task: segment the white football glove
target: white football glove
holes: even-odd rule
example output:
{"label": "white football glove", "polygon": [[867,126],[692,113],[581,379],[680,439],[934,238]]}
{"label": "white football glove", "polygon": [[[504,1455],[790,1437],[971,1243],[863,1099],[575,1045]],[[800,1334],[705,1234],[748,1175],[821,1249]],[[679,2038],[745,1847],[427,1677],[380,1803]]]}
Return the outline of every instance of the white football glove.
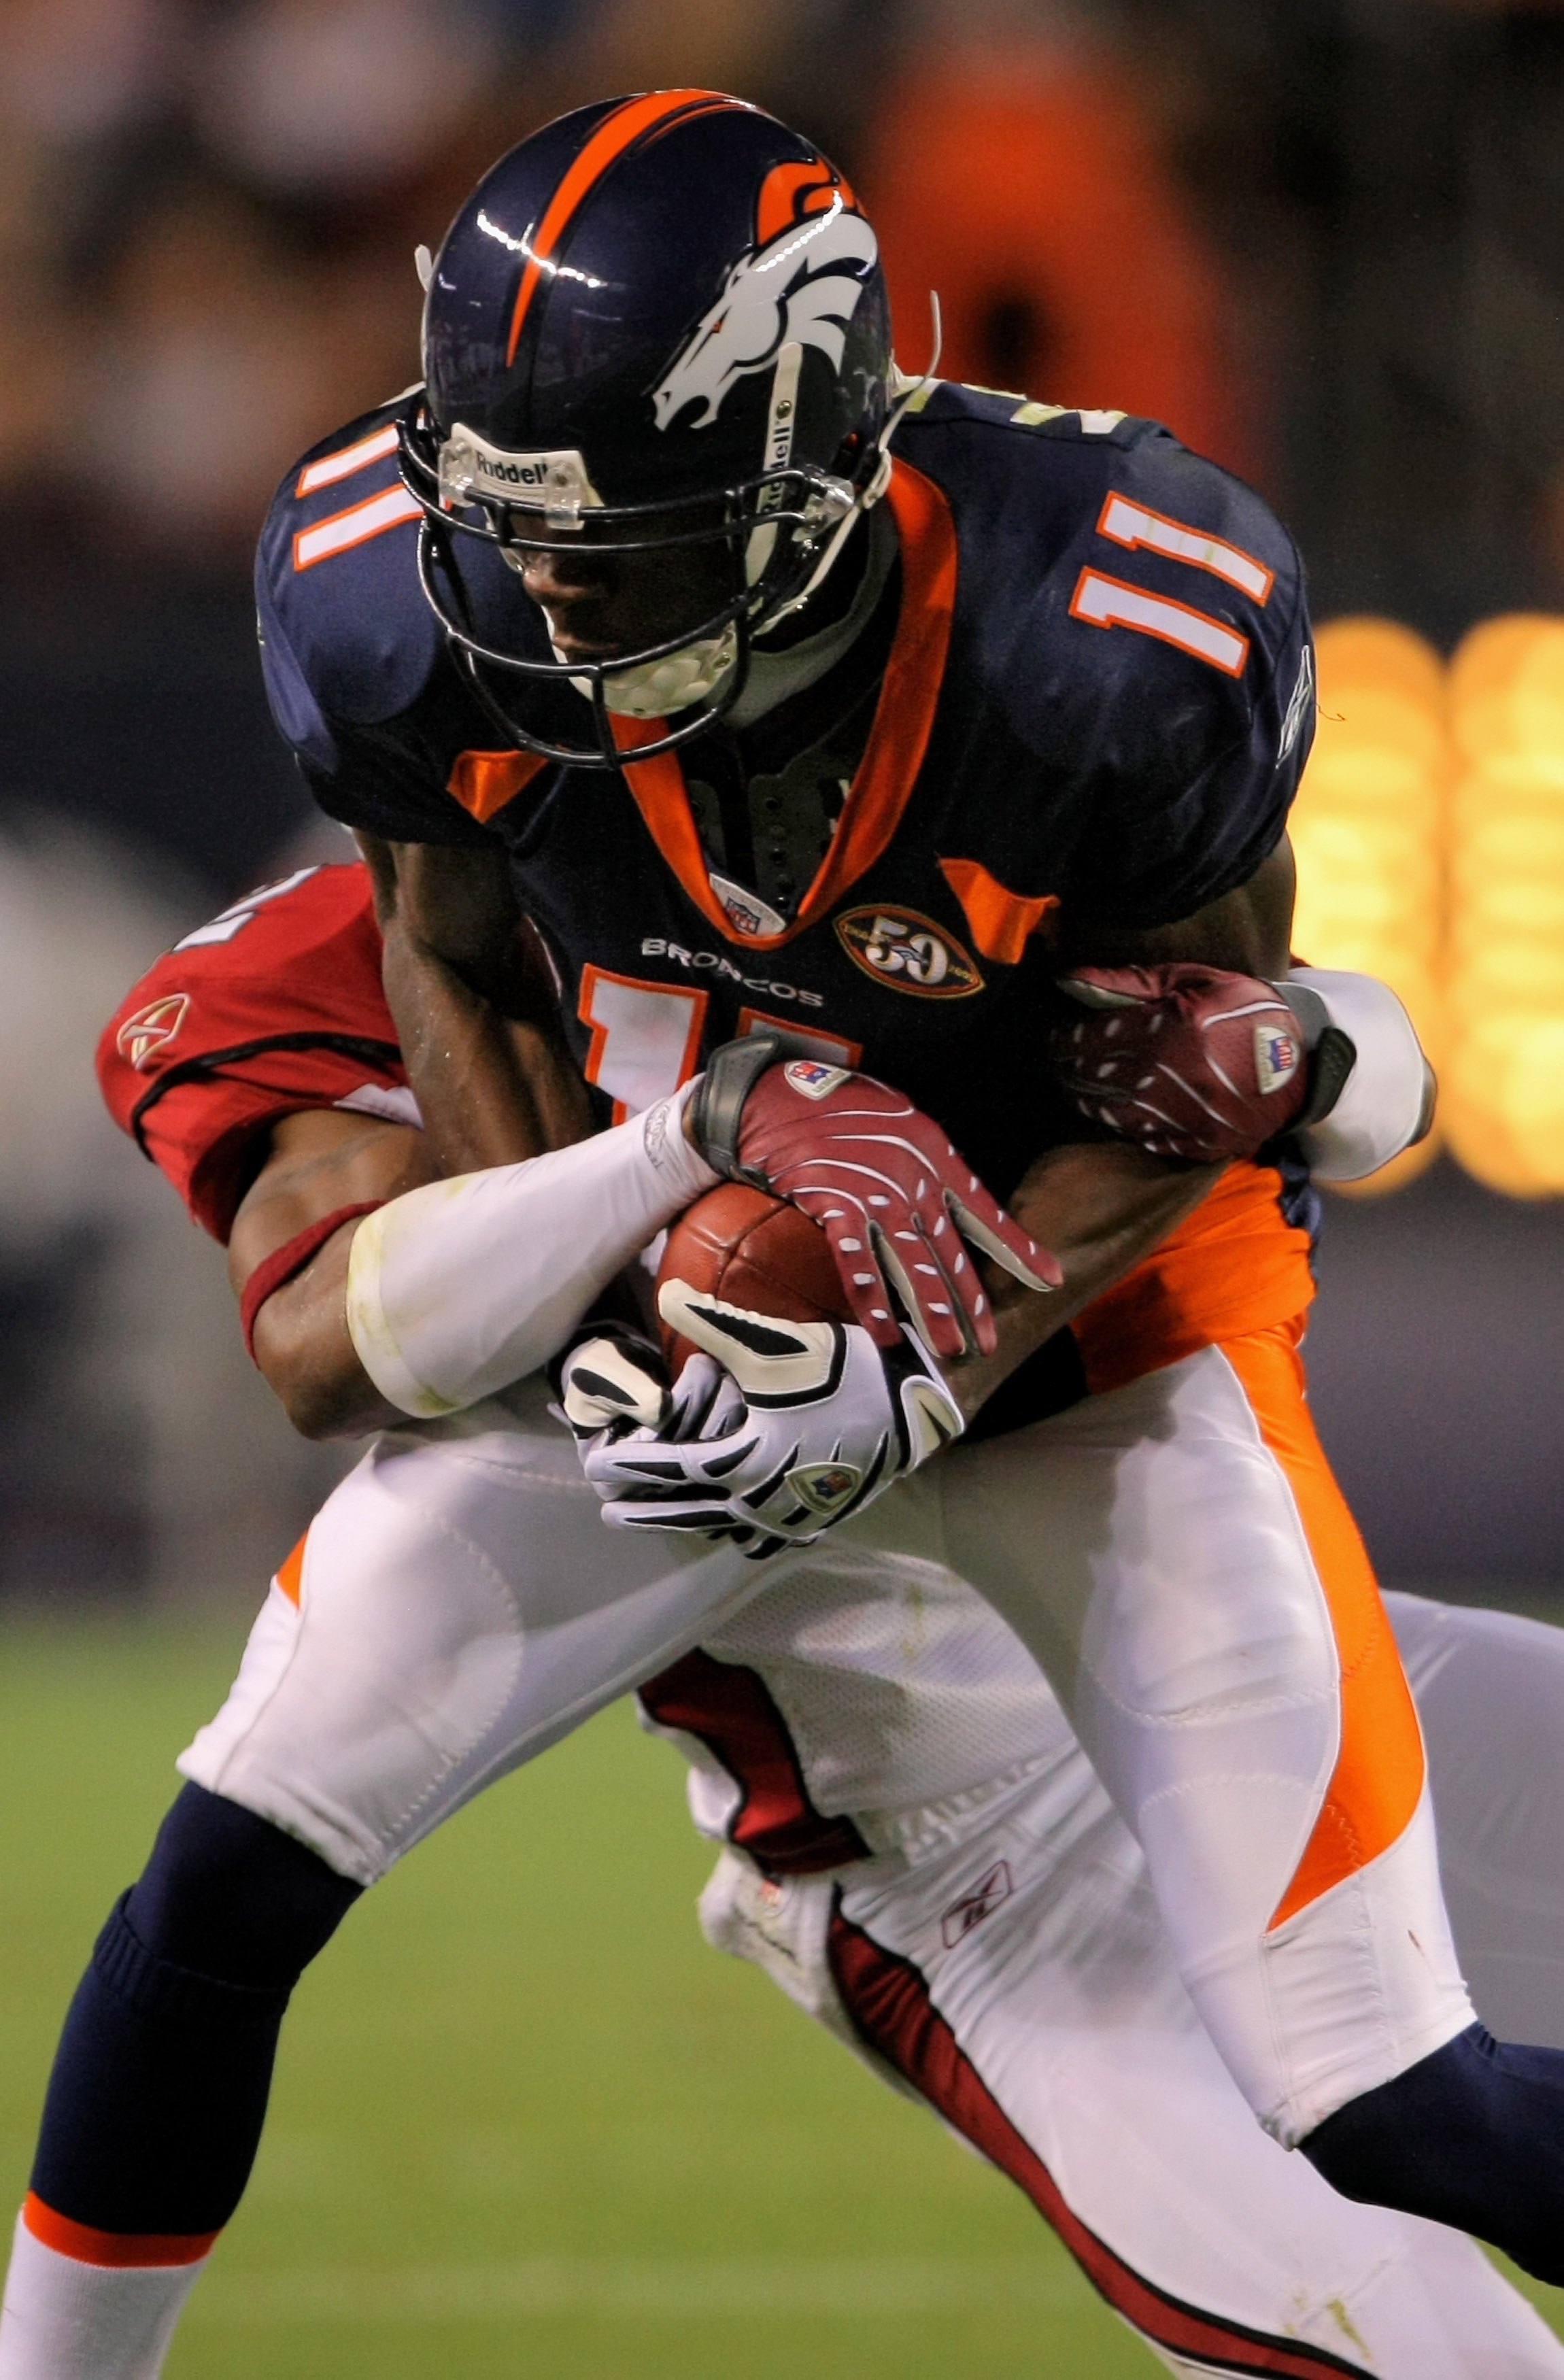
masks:
{"label": "white football glove", "polygon": [[964,1419],[931,1355],[908,1329],[899,1348],[882,1351],[861,1326],[826,1320],[794,1323],[737,1307],[672,1280],[659,1293],[661,1318],[701,1352],[686,1362],[661,1427],[602,1434],[581,1451],[586,1475],[605,1502],[604,1519],[615,1526],[695,1532],[734,1537],[753,1560],[808,1542],[855,1512],[963,1432]]}
{"label": "white football glove", "polygon": [[672,1404],[666,1372],[660,1352],[643,1334],[615,1321],[599,1321],[586,1326],[552,1363],[548,1371],[558,1402],[550,1409],[571,1428],[578,1442],[590,1442],[605,1432],[645,1427],[656,1428],[667,1423]]}

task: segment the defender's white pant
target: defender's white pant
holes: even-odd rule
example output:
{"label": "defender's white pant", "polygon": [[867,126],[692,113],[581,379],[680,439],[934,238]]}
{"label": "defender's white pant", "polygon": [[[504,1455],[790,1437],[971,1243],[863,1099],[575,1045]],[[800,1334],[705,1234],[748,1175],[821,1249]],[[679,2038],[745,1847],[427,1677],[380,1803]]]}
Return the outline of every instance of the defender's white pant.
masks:
{"label": "defender's white pant", "polygon": [[[1401,2070],[1472,2022],[1439,1895],[1417,1720],[1362,1548],[1309,1431],[1295,1354],[1281,1333],[1202,1353],[1006,1439],[950,1450],[847,1526],[858,1546],[906,1550],[967,1578],[1002,1612],[1044,1666],[1146,1863],[1178,1969],[1223,2060],[1266,2126],[1290,2145],[1348,2099]],[[295,1833],[343,1873],[367,1883],[463,1801],[685,1648],[781,1570],[746,1564],[732,1548],[607,1530],[539,1388],[449,1423],[387,1436],[331,1498],[307,1536],[296,1603],[274,1590],[229,1702],[179,1763],[187,1775]]]}
{"label": "defender's white pant", "polygon": [[[1140,1852],[1077,1750],[960,1821],[930,1857],[884,1856],[827,1876],[767,1883],[742,1855],[724,1852],[701,1900],[702,1923],[714,1946],[751,1960],[884,2077],[925,2099],[1026,2192],[1106,2298],[1175,2372],[1364,2373],[1385,2380],[1560,2380],[1564,2347],[1471,2241],[1437,2225],[1340,2199],[1302,2157],[1288,2155],[1254,2125],[1179,1979]],[[1564,1841],[1552,1792],[1564,1770],[1564,1631],[1391,1597],[1411,1674],[1428,1685],[1433,1788],[1473,1933],[1457,1935],[1473,1971],[1494,1980],[1528,2040],[1564,2034]]]}

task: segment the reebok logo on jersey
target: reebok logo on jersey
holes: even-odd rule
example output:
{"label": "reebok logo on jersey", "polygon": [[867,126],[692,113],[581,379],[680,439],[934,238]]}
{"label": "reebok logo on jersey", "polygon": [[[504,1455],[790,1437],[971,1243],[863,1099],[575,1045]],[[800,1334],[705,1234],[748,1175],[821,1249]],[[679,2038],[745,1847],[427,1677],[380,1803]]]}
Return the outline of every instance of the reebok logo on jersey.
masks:
{"label": "reebok logo on jersey", "polygon": [[1313,704],[1315,690],[1313,648],[1305,642],[1303,650],[1298,674],[1283,722],[1278,754],[1278,766],[1286,759],[1297,742]]}
{"label": "reebok logo on jersey", "polygon": [[1270,1094],[1283,1087],[1297,1073],[1302,1055],[1296,1037],[1287,1031],[1268,1025],[1262,1025],[1255,1027],[1255,1064],[1258,1086],[1262,1094]]}
{"label": "reebok logo on jersey", "polygon": [[943,1912],[940,1923],[942,1938],[947,1949],[952,1949],[1013,1893],[1013,1879],[1008,1862],[1002,1859],[994,1863],[976,1883]]}
{"label": "reebok logo on jersey", "polygon": [[970,996],[986,989],[985,980],[970,954],[950,930],[917,912],[880,910],[872,906],[847,911],[835,919],[836,933],[849,955],[863,971],[891,989],[926,997],[947,999]]}
{"label": "reebok logo on jersey", "polygon": [[119,1052],[136,1071],[141,1071],[178,1035],[191,1006],[190,995],[181,992],[156,999],[124,1023],[115,1038]]}

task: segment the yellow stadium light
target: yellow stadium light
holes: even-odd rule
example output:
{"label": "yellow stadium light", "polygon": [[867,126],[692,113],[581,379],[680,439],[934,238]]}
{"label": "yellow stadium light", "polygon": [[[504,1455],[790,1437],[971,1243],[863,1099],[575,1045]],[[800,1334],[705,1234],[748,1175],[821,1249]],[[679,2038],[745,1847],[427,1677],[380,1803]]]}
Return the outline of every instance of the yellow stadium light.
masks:
{"label": "yellow stadium light", "polygon": [[1450,665],[1451,723],[1458,753],[1465,769],[1531,783],[1546,796],[1564,789],[1564,619],[1543,614],[1511,614],[1483,623],[1464,638]]}
{"label": "yellow stadium light", "polygon": [[[1445,901],[1443,865],[1445,815],[1450,764],[1445,672],[1439,655],[1426,641],[1395,622],[1365,617],[1331,622],[1318,631],[1319,714],[1315,743],[1291,820],[1299,880],[1294,946],[1306,964],[1373,973],[1390,983],[1404,1002],[1437,1067],[1446,1038],[1441,980]],[[1430,1161],[1437,1134],[1358,1187],[1370,1195],[1398,1186]]]}
{"label": "yellow stadium light", "polygon": [[1522,1197],[1564,1193],[1564,619],[1519,613],[1486,622],[1467,636],[1450,667],[1451,725],[1461,771],[1450,806],[1449,834],[1452,905],[1448,993],[1451,1038],[1444,1104],[1449,1141],[1465,1167],[1491,1187]]}

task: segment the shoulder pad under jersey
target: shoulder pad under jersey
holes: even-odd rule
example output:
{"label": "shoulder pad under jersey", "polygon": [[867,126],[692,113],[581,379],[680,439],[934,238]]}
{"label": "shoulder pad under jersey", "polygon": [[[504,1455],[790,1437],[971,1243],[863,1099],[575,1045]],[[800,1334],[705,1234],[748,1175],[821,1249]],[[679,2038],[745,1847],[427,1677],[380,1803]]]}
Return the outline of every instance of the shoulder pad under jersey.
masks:
{"label": "shoulder pad under jersey", "polygon": [[[1260,497],[1228,471],[1186,449],[1161,425],[1108,410],[1074,409],[942,384],[905,426],[897,451],[936,480],[950,504],[959,543],[958,618],[964,671],[1002,711],[1021,748],[1040,763],[1051,791],[1051,821],[1072,808],[1081,822],[1069,897],[1079,913],[1145,926],[1185,917],[1245,880],[1278,840],[1312,737],[1314,681],[1303,567],[1291,537]],[[1027,881],[1026,821],[1012,811],[1002,829],[1006,850],[977,855],[1006,881]]]}
{"label": "shoulder pad under jersey", "polygon": [[415,702],[442,655],[441,633],[421,593],[412,554],[420,508],[400,481],[396,448],[397,398],[348,424],[308,452],[279,485],[261,530],[255,566],[258,610],[266,688],[280,728],[300,756],[328,772],[334,763],[331,722],[367,726],[400,715]]}
{"label": "shoulder pad under jersey", "polygon": [[281,1116],[302,1109],[341,1106],[406,1123],[419,1121],[381,985],[381,943],[367,870],[354,865],[309,867],[246,896],[165,953],[131,990],[101,1037],[96,1058],[100,1085],[112,1115],[169,1178],[198,1222],[225,1242],[266,1129]]}

